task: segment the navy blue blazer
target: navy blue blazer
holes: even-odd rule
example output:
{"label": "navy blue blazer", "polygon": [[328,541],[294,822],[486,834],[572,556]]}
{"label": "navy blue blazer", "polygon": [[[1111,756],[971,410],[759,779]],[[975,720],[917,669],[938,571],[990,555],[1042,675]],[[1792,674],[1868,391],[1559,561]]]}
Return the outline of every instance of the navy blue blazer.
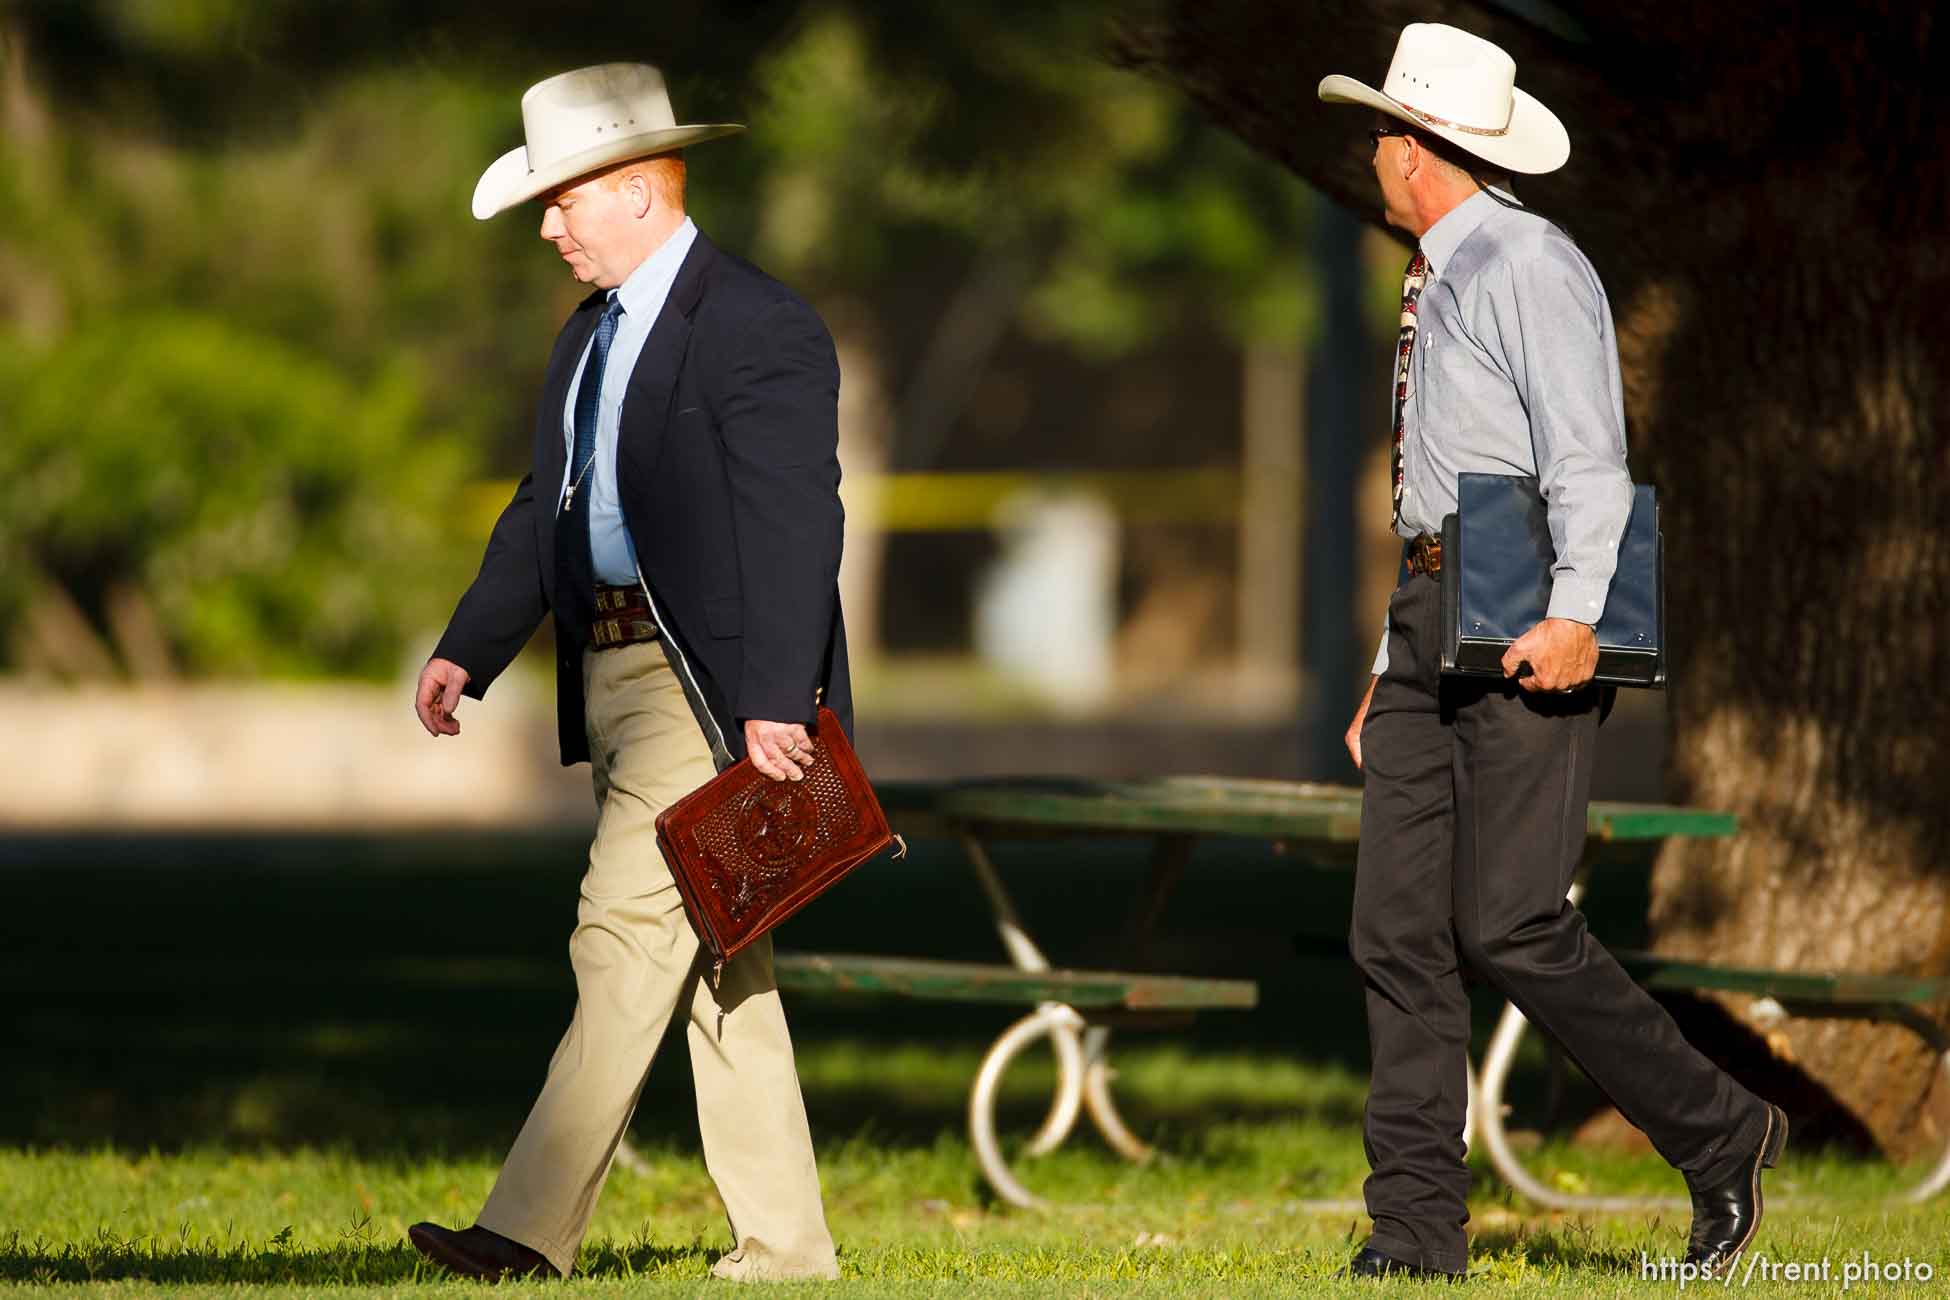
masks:
{"label": "navy blue blazer", "polygon": [[[744,755],[744,721],[811,722],[821,699],[851,732],[851,696],[838,587],[843,525],[837,452],[838,365],[830,335],[817,314],[788,288],[699,235],[685,259],[625,389],[617,454],[620,501],[669,658],[721,770]],[[434,654],[458,664],[470,674],[464,694],[480,699],[552,610],[556,621],[558,724],[563,765],[588,760],[581,673],[572,626],[573,602],[557,601],[554,525],[566,454],[562,415],[569,383],[600,316],[605,296],[599,291],[580,303],[555,341],[540,400],[533,464],[493,529],[478,576],[463,595]]]}

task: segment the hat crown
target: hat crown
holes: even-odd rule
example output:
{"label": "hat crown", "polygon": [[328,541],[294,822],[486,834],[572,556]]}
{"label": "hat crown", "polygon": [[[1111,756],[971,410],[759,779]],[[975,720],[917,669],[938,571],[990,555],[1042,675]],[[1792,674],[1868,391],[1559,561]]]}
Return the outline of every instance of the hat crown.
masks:
{"label": "hat crown", "polygon": [[1480,131],[1501,131],[1509,125],[1514,110],[1515,61],[1496,44],[1444,24],[1420,23],[1404,27],[1381,92],[1407,107],[1448,124]]}
{"label": "hat crown", "polygon": [[616,138],[675,128],[676,121],[661,70],[646,64],[612,63],[572,70],[536,83],[522,97],[522,113],[529,171],[536,172]]}

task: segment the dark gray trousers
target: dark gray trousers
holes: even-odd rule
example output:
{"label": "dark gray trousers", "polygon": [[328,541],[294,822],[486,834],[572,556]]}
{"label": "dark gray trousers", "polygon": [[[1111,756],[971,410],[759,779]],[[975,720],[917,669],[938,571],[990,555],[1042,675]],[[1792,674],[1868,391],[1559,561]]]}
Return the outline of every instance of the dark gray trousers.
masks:
{"label": "dark gray trousers", "polygon": [[1599,710],[1597,687],[1562,696],[1524,693],[1513,684],[1439,677],[1439,583],[1419,575],[1405,579],[1390,602],[1389,668],[1376,685],[1362,733],[1365,786],[1350,949],[1364,980],[1373,1067],[1363,1135],[1372,1172],[1364,1187],[1376,1248],[1405,1263],[1454,1272],[1467,1264],[1464,1144],[1470,1019],[1463,964],[1519,1008],[1532,1025],[1552,1038],[1673,1166],[1694,1177],[1718,1182],[1759,1144],[1766,1115],[1764,1104],[1690,1046],[1668,1015],[1589,934],[1583,915],[1564,899],[1582,855]]}

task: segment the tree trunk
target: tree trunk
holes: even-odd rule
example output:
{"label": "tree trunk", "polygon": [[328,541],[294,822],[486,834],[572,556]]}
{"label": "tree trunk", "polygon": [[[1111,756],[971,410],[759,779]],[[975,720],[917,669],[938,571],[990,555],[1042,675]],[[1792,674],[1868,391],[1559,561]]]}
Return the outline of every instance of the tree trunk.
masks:
{"label": "tree trunk", "polygon": [[[1593,258],[1610,291],[1624,364],[1634,477],[1658,484],[1664,509],[1673,654],[1671,788],[1674,799],[1738,812],[1744,832],[1732,841],[1670,844],[1654,869],[1652,919],[1659,951],[1748,966],[1945,973],[1950,965],[1950,449],[1940,302],[1950,279],[1944,236],[1950,192],[1950,94],[1938,67],[1948,44],[1937,4],[1726,3],[1708,6],[1321,0],[1305,7],[1262,0],[1168,0],[1121,22],[1114,57],[1177,84],[1217,119],[1342,202],[1378,217],[1364,111],[1316,102],[1317,78],[1341,71],[1378,85],[1404,22],[1444,20],[1499,42],[1517,59],[1518,81],[1561,115],[1573,137],[1572,161],[1561,173],[1520,183],[1524,199],[1565,226]],[[1928,1052],[1902,1028],[1795,1019],[1774,1040],[1887,1149],[1904,1155],[1941,1141],[1945,1103]]]}

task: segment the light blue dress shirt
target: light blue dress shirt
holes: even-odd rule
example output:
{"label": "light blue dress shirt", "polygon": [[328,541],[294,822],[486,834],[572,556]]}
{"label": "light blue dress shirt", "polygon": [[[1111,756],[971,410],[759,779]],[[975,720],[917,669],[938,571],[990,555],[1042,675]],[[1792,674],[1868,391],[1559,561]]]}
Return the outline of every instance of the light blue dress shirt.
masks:
{"label": "light blue dress shirt", "polygon": [[[1557,557],[1547,615],[1595,625],[1603,612],[1632,501],[1617,345],[1607,297],[1594,268],[1568,236],[1544,219],[1479,192],[1446,213],[1419,240],[1429,268],[1419,300],[1404,417],[1401,535],[1440,534],[1442,519],[1456,510],[1459,473],[1478,472],[1538,477]],[[1388,666],[1386,631],[1372,672],[1379,676]]]}
{"label": "light blue dress shirt", "polygon": [[[632,587],[638,583],[637,556],[621,510],[616,468],[621,408],[636,362],[698,232],[689,218],[613,292],[623,309],[609,353],[602,381],[595,453],[588,470],[591,481],[587,486],[593,573],[597,582]],[[588,353],[586,346],[566,395],[563,417],[565,444],[569,453],[558,501],[567,490],[569,469],[574,460],[574,407]]]}

